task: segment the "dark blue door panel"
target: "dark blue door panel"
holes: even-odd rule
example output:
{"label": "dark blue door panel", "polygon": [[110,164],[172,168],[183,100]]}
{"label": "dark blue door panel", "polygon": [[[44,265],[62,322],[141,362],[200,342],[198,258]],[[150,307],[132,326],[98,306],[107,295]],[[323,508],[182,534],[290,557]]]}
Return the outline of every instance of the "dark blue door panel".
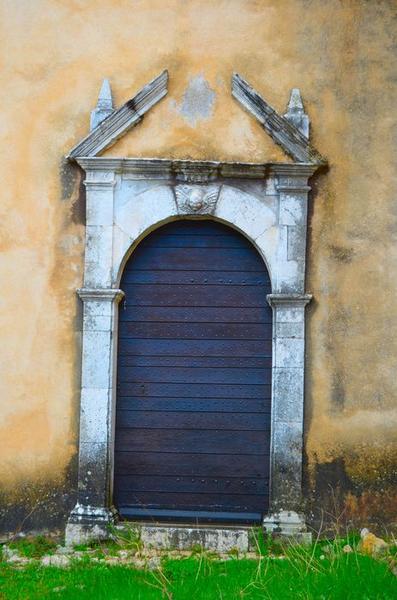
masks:
{"label": "dark blue door panel", "polygon": [[262,259],[247,239],[232,229],[212,221],[188,221],[184,220],[163,226],[143,240],[126,264],[121,284],[126,296],[120,307],[119,326],[114,501],[121,515],[126,518],[182,521],[256,523],[268,508],[270,435],[272,314],[265,297],[271,290],[269,276]]}

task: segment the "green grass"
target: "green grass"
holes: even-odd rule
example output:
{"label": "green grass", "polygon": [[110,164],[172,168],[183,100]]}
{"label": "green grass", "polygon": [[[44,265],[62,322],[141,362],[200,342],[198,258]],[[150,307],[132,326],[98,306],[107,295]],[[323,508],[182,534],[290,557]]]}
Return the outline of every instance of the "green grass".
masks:
{"label": "green grass", "polygon": [[[307,548],[292,546],[284,549],[284,554],[277,556],[268,554],[255,560],[232,558],[226,561],[213,559],[204,552],[197,552],[188,558],[180,559],[163,558],[161,569],[154,571],[141,571],[127,567],[93,563],[86,559],[75,563],[68,569],[39,566],[38,562],[19,569],[0,562],[0,600],[40,600],[50,598],[73,600],[149,600],[153,599],[184,600],[232,600],[236,599],[307,600],[395,600],[397,596],[397,577],[390,572],[387,558],[376,560],[354,552],[346,554],[340,550],[345,539],[337,542],[322,542]],[[325,546],[332,548],[324,554]]]}
{"label": "green grass", "polygon": [[31,536],[23,537],[10,542],[8,545],[10,549],[16,550],[23,556],[30,558],[39,558],[47,554],[51,554],[55,552],[57,544],[54,540],[45,536],[40,535],[35,537]]}
{"label": "green grass", "polygon": [[161,583],[158,582],[158,575],[117,566],[93,565],[81,564],[68,569],[63,569],[52,567],[38,567],[30,565],[22,570],[0,567],[0,600],[40,600],[44,599],[93,600],[119,600],[145,599],[149,600],[162,598]]}

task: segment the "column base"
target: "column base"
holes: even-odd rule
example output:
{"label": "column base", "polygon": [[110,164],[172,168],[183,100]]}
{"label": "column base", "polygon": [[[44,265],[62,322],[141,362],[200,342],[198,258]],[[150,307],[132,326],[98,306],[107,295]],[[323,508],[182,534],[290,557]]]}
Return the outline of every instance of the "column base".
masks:
{"label": "column base", "polygon": [[308,544],[312,543],[312,533],[307,531],[304,515],[298,513],[294,511],[281,510],[281,511],[267,515],[263,520],[263,525],[264,533],[270,533],[273,537],[283,539],[297,543]]}
{"label": "column base", "polygon": [[65,530],[65,545],[70,546],[87,543],[92,540],[107,539],[111,536],[110,528],[115,523],[117,515],[113,508],[108,508],[89,506],[85,506],[78,503],[71,512]]}

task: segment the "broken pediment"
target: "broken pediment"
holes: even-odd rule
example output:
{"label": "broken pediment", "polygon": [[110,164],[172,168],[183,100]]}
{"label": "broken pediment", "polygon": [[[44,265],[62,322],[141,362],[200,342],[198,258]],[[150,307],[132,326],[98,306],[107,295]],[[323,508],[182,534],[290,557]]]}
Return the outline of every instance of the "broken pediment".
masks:
{"label": "broken pediment", "polygon": [[[106,80],[102,86],[97,106],[91,117],[91,124],[95,126],[98,121],[98,124],[89,134],[70,151],[69,158],[74,158],[84,156],[96,156],[112,145],[130,129],[139,123],[147,111],[167,94],[168,76],[169,71],[165,70],[137,93],[134,97],[130,99],[118,109],[113,111],[110,86],[105,84]],[[102,112],[108,113],[102,121],[100,117]]]}
{"label": "broken pediment", "polygon": [[[298,88],[292,90],[286,114],[281,115],[273,108],[238,74],[232,76],[232,95],[247,112],[247,117],[238,117],[237,105],[227,98],[215,103],[215,110],[198,124],[186,123],[177,110],[178,106],[174,98],[161,105],[159,113],[161,124],[156,133],[145,134],[144,139],[134,143],[134,156],[157,156],[162,154],[161,148],[167,148],[167,158],[206,158],[228,160],[250,160],[262,162],[264,158],[271,162],[285,162],[285,154],[295,162],[318,165],[326,162],[309,142],[309,119],[305,112]],[[111,156],[127,156],[131,153],[124,136],[130,129],[142,121],[145,114],[168,93],[168,72],[164,71],[118,109],[114,109],[109,80],[104,80],[95,109],[91,112],[91,132],[70,151],[68,158],[73,159],[80,157]],[[276,145],[270,146],[260,133],[264,128]],[[224,158],[214,146],[225,146]],[[119,138],[123,138],[116,151],[111,148]],[[250,119],[248,115],[253,115],[256,120]]]}
{"label": "broken pediment", "polygon": [[232,95],[242,106],[256,118],[270,136],[294,161],[320,165],[326,163],[325,159],[311,146],[308,139],[309,127],[308,117],[304,113],[302,100],[298,88],[293,89],[288,107],[288,111],[283,117],[261,97],[259,93],[246,82],[239,74],[235,73],[232,78]]}

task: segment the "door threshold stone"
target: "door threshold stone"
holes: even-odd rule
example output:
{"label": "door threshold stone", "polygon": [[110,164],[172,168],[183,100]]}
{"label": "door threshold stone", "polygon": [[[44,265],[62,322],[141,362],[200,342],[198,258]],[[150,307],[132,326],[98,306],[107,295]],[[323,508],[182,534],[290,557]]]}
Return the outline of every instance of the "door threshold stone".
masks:
{"label": "door threshold stone", "polygon": [[129,521],[117,524],[116,530],[120,531],[136,530],[140,540],[145,547],[163,550],[191,550],[198,546],[205,550],[223,553],[233,551],[244,553],[252,549],[254,545],[254,528],[246,526],[185,525],[181,524],[159,524]]}

